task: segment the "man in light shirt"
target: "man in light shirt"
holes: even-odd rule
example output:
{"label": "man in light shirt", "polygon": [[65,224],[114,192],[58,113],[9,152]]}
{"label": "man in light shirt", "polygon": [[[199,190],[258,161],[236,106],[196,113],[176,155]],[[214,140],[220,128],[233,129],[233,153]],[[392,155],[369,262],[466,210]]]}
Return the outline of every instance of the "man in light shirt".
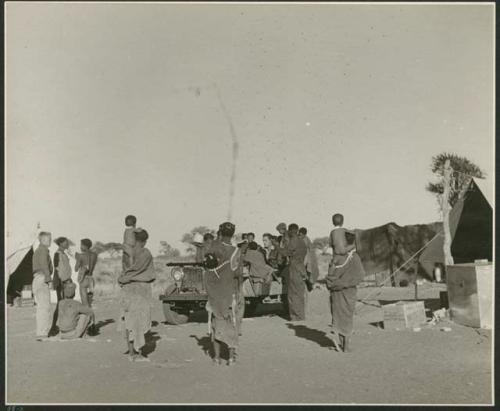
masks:
{"label": "man in light shirt", "polygon": [[41,232],[38,236],[40,243],[33,255],[32,263],[33,269],[33,276],[32,289],[36,305],[36,336],[38,340],[47,339],[51,326],[51,314],[50,289],[52,278],[53,267],[49,251],[49,247],[51,243],[51,233],[45,232]]}

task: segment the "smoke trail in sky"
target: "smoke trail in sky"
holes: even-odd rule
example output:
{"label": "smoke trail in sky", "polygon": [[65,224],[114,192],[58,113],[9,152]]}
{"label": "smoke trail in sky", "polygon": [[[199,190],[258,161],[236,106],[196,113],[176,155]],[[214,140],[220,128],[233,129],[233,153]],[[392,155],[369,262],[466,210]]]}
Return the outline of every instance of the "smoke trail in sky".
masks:
{"label": "smoke trail in sky", "polygon": [[[231,221],[232,217],[234,197],[235,193],[236,172],[239,149],[239,144],[235,128],[230,114],[224,102],[220,91],[216,83],[213,83],[211,87],[210,85],[204,86],[191,86],[187,87],[188,90],[195,93],[196,97],[199,97],[202,89],[208,89],[213,87],[216,93],[219,104],[224,115],[228,123],[232,140],[232,164],[229,191],[229,200],[227,216],[227,220]],[[172,88],[172,91],[176,93],[181,92],[187,89],[186,88]]]}
{"label": "smoke trail in sky", "polygon": [[225,105],[218,87],[214,82],[214,85],[221,108],[224,114],[229,125],[232,142],[232,164],[230,181],[229,200],[227,219],[230,222],[232,218],[233,205],[235,190],[236,172],[236,168],[238,156],[239,146],[237,136],[233,122],[231,117]]}

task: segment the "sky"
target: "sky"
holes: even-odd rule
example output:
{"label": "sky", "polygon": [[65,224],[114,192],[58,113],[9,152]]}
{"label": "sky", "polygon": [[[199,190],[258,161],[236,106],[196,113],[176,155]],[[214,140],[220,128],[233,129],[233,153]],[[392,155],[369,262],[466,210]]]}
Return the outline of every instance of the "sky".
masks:
{"label": "sky", "polygon": [[429,169],[432,156],[444,151],[466,156],[484,170],[494,184],[494,4],[423,5],[307,4],[6,3],[5,68],[6,228],[9,242],[31,233],[38,222],[56,236],[64,235],[76,242],[85,237],[104,242],[122,240],[125,215],[136,214],[139,225],[150,232],[149,248],[156,253],[160,239],[182,249],[181,235],[199,224],[215,228],[227,218],[232,157],[232,140],[229,124],[220,103],[225,105],[239,143],[232,217],[238,232],[272,233],[280,221],[307,226],[311,238],[329,235],[332,213],[344,213],[346,227],[368,228],[392,221],[402,225],[439,221],[437,201],[424,187],[433,177]]}

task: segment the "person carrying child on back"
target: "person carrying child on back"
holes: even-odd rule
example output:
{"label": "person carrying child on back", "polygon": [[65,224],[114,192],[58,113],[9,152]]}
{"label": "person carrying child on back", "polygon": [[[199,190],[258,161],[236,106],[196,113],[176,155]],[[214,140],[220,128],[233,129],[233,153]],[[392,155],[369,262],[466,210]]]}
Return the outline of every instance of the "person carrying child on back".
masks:
{"label": "person carrying child on back", "polygon": [[333,250],[333,255],[326,280],[326,284],[331,293],[330,298],[332,318],[334,331],[338,334],[340,345],[334,340],[335,345],[342,351],[346,352],[350,350],[349,344],[353,328],[353,320],[357,297],[357,285],[363,280],[365,273],[364,268],[356,251],[356,247],[355,243],[349,245],[346,237],[346,233],[355,234],[342,227],[344,219],[341,214],[335,214],[332,218],[334,228],[330,234],[330,245]]}
{"label": "person carrying child on back", "polygon": [[128,347],[127,353],[131,361],[149,361],[142,349],[146,344],[145,335],[151,328],[152,283],[156,279],[152,254],[145,246],[149,237],[146,230],[138,228],[134,232],[136,244],[133,253],[133,264],[118,277],[118,282],[121,287],[120,305],[122,310],[123,315],[121,319],[125,333],[125,337]]}

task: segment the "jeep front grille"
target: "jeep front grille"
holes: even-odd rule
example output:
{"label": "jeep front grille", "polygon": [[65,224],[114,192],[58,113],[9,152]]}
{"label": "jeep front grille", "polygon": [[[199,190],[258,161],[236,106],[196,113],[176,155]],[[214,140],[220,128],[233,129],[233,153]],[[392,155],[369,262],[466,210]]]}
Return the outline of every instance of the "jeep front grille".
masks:
{"label": "jeep front grille", "polygon": [[203,273],[203,268],[199,267],[183,267],[184,276],[182,282],[182,288],[190,290],[196,290],[201,293],[204,292]]}

